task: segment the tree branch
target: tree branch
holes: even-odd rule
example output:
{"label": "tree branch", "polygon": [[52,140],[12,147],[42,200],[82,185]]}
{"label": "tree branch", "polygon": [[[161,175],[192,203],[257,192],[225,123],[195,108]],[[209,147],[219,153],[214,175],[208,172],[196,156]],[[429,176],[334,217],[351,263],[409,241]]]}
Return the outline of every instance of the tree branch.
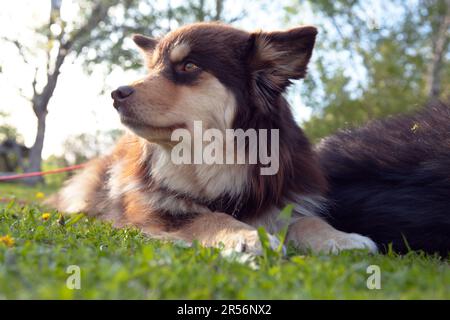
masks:
{"label": "tree branch", "polygon": [[30,64],[30,62],[25,51],[26,49],[28,52],[28,49],[27,49],[17,40],[10,39],[6,37],[1,37],[1,39],[14,45],[17,49],[19,54],[24,62],[24,63],[29,64]]}
{"label": "tree branch", "polygon": [[[49,62],[47,66],[47,81],[45,86],[41,93],[37,93],[35,89],[35,81],[33,87],[34,93],[32,101],[33,103],[33,110],[38,117],[47,112],[47,107],[50,99],[55,89],[60,73],[60,69],[63,64],[65,59],[75,44],[84,36],[88,37],[91,32],[97,25],[100,21],[104,20],[110,7],[114,4],[118,3],[118,1],[111,2],[99,1],[95,6],[85,24],[76,31],[69,40],[63,42],[61,37],[58,50],[53,67],[53,71],[50,71]],[[59,12],[59,6],[54,13],[53,11],[50,19],[50,23],[54,23],[55,15],[58,16]],[[50,59],[50,49],[48,49],[48,62]],[[90,42],[86,41],[81,44],[86,45]]]}
{"label": "tree branch", "polygon": [[92,10],[90,15],[85,24],[81,27],[64,43],[62,43],[62,48],[66,50],[66,51],[70,51],[79,39],[85,36],[88,37],[94,28],[102,21],[107,17],[108,12],[111,7],[119,3],[119,1],[110,1],[107,3],[104,1],[99,1]]}

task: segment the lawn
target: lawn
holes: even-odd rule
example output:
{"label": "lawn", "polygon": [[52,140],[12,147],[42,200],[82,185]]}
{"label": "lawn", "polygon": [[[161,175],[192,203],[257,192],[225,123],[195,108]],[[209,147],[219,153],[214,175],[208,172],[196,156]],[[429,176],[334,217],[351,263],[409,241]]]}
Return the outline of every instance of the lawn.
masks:
{"label": "lawn", "polygon": [[[203,248],[195,244],[191,247],[147,239],[136,230],[130,229],[117,230],[105,223],[79,215],[62,217],[59,213],[45,209],[38,203],[52,191],[47,188],[31,188],[9,184],[0,184],[0,246],[0,299],[329,299],[450,299],[450,269],[448,263],[435,257],[412,253],[405,256],[389,255],[371,255],[363,251],[345,252],[338,256],[312,255],[301,255],[290,247],[287,258],[267,250],[264,257],[250,257],[245,255],[229,256],[221,254],[220,250]],[[366,282],[369,276],[366,269],[371,265],[379,266],[381,274],[381,289],[368,290]],[[80,271],[80,289],[69,289],[65,282],[73,274],[66,272],[70,265],[78,266]],[[14,202],[4,198],[17,198]]]}

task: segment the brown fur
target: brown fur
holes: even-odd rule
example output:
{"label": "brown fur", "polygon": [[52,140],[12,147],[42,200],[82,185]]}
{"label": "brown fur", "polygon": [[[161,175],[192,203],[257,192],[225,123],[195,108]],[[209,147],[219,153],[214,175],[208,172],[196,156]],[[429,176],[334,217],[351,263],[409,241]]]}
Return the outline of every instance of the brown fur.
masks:
{"label": "brown fur", "polygon": [[[374,250],[369,239],[339,232],[315,216],[325,207],[323,196],[327,186],[309,142],[295,122],[288,104],[282,95],[292,79],[303,78],[311,55],[317,31],[312,27],[301,27],[283,32],[262,32],[250,33],[217,23],[202,23],[183,27],[158,40],[136,35],[133,39],[143,52],[147,60],[148,76],[131,84],[126,98],[114,91],[114,105],[118,110],[122,121],[132,132],[120,140],[112,153],[91,163],[68,183],[52,203],[62,211],[83,211],[114,222],[116,226],[135,225],[154,238],[181,239],[190,242],[196,239],[206,246],[216,246],[221,242],[228,248],[260,253],[261,247],[255,227],[262,225],[271,232],[277,232],[282,226],[277,214],[287,203],[294,203],[295,207],[288,238],[299,247],[322,251],[333,251],[364,246]],[[226,129],[280,129],[280,162],[278,174],[270,176],[259,175],[260,164],[237,165],[174,164],[168,159],[174,143],[169,137],[175,128],[183,128],[192,132],[192,122],[200,119],[207,128]],[[277,238],[270,235],[271,246],[279,246]],[[187,61],[196,66],[188,72],[184,68]]]}

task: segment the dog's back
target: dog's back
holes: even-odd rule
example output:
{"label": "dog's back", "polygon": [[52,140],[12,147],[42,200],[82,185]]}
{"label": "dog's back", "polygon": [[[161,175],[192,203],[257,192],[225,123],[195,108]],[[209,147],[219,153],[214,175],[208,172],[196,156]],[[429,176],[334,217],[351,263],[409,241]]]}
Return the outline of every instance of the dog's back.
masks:
{"label": "dog's back", "polygon": [[370,236],[385,251],[391,242],[395,251],[406,252],[408,248],[440,253],[446,257],[450,249],[450,107],[443,104],[437,104],[426,108],[415,115],[395,117],[382,121],[374,121],[360,129],[344,131],[324,140],[318,147],[321,163],[331,183],[329,195],[331,202],[329,222],[337,228],[347,232],[356,232]]}

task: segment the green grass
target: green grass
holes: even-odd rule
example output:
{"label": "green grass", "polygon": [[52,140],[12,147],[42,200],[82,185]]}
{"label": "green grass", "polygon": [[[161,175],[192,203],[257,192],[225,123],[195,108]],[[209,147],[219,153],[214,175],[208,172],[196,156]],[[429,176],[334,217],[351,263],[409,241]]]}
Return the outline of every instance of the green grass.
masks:
{"label": "green grass", "polygon": [[[221,255],[219,250],[203,248],[197,245],[190,247],[146,239],[137,230],[129,229],[116,230],[107,224],[80,216],[66,217],[64,223],[56,212],[48,211],[39,205],[35,197],[37,191],[51,192],[43,188],[28,188],[14,185],[0,184],[0,198],[15,197],[26,200],[27,204],[16,202],[0,202],[0,236],[10,235],[15,244],[0,243],[0,299],[164,299],[336,299],[450,299],[450,269],[447,263],[433,257],[412,253],[402,257],[394,255],[373,255],[360,251],[346,252],[338,256],[312,255],[302,256],[290,247],[287,258],[283,258],[277,253],[267,251],[263,257],[253,258],[241,255],[241,261]],[[81,290],[71,290],[66,287],[66,268],[71,265],[78,265],[81,271]],[[366,270],[369,265],[378,265],[381,270],[381,290],[369,290],[366,285],[368,275]],[[41,216],[45,211],[51,214],[47,221]]]}

